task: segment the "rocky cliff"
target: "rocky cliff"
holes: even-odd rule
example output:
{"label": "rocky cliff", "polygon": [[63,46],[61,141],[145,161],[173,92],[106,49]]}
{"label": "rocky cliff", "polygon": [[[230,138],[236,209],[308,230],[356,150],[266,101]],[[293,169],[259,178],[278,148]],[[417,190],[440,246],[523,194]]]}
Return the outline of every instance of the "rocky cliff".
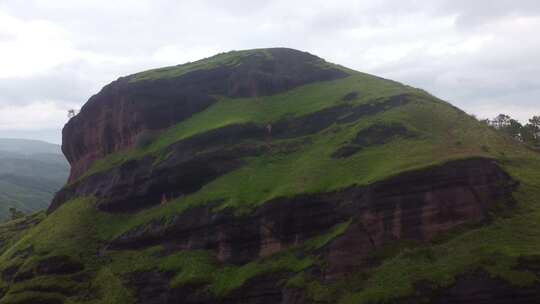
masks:
{"label": "rocky cliff", "polygon": [[495,132],[456,108],[418,89],[332,64],[312,55],[291,49],[264,49],[226,53],[192,63],[144,72],[118,79],[96,94],[64,128],[63,150],[73,167],[69,183],[56,195],[45,218],[24,221],[24,229],[11,223],[0,229],[7,232],[0,247],[0,303],[420,303],[526,303],[538,299],[540,212],[536,197],[540,192],[540,155]]}
{"label": "rocky cliff", "polygon": [[281,92],[313,82],[342,78],[347,74],[333,67],[326,67],[324,60],[312,55],[287,49],[269,49],[264,52],[239,52],[238,57],[222,54],[213,59],[220,64],[205,63],[198,69],[189,72],[190,67],[178,66],[180,72],[170,73],[171,69],[157,70],[148,73],[123,77],[106,86],[97,94],[89,99],[78,115],[70,121],[63,130],[63,151],[72,166],[70,181],[74,180],[84,173],[94,161],[108,154],[126,149],[133,148],[144,132],[150,133],[165,129],[205,109],[216,102],[215,95],[226,96],[231,98],[264,96]]}

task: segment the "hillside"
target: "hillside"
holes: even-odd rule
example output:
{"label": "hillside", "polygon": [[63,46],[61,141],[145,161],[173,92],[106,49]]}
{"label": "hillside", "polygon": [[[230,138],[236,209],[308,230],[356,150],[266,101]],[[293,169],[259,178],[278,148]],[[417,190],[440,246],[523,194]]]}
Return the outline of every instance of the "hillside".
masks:
{"label": "hillside", "polygon": [[62,149],[71,165],[69,181],[54,199],[46,214],[39,214],[0,226],[0,303],[424,303],[532,303],[540,301],[540,154],[484,125],[462,111],[424,91],[324,61],[314,55],[290,49],[276,48],[228,52],[195,62],[123,76],[100,90],[64,128]]}
{"label": "hillside", "polygon": [[20,139],[0,139],[0,220],[8,219],[10,215],[9,208],[13,207],[22,212],[29,213],[45,209],[48,207],[54,195],[65,183],[67,179],[69,171],[69,166],[61,152],[60,146],[40,141]]}

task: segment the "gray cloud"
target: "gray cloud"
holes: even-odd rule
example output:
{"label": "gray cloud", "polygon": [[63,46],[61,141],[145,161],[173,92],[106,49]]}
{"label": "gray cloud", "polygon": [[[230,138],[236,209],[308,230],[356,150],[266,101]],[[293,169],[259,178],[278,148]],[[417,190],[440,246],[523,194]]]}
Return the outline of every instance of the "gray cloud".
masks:
{"label": "gray cloud", "polygon": [[75,101],[81,101],[91,93],[91,89],[95,89],[95,80],[91,79],[85,79],[83,74],[77,69],[82,65],[74,63],[69,65],[60,66],[46,73],[17,78],[6,78],[0,79],[0,104],[15,105],[25,105],[40,100],[54,101],[60,103],[72,103]]}
{"label": "gray cloud", "polygon": [[[540,3],[532,0],[512,1],[505,0],[361,1],[346,0],[330,1],[300,1],[272,0],[268,1],[164,0],[145,1],[111,0],[78,1],[2,0],[0,4],[0,47],[6,55],[0,58],[0,111],[17,111],[16,106],[26,109],[32,104],[56,113],[33,124],[32,118],[23,123],[26,136],[38,136],[40,130],[47,129],[48,139],[55,132],[59,135],[63,119],[55,118],[62,109],[81,105],[102,86],[120,76],[155,67],[176,64],[208,56],[220,51],[261,47],[284,46],[305,50],[340,64],[423,88],[481,117],[492,116],[502,110],[523,120],[534,113],[540,113],[540,40],[535,38],[540,28]],[[0,121],[0,136],[12,128]]]}
{"label": "gray cloud", "polygon": [[457,24],[464,27],[481,25],[492,21],[498,19],[506,17],[518,17],[537,16],[540,12],[540,6],[537,0],[522,0],[518,1],[512,0],[478,1],[454,0],[452,1],[443,1],[440,11],[458,14]]}

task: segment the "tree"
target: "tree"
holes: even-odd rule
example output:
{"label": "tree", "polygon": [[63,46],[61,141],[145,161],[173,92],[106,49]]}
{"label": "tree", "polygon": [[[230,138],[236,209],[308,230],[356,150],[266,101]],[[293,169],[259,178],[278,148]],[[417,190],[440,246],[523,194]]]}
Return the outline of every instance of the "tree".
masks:
{"label": "tree", "polygon": [[540,129],[540,116],[533,116],[530,120],[529,118],[529,123],[534,126]]}
{"label": "tree", "polygon": [[499,131],[504,133],[510,136],[515,139],[525,143],[532,146],[536,146],[540,147],[540,116],[534,116],[530,119],[528,124],[523,125],[518,121],[505,114],[500,114],[492,120],[488,120],[488,124]]}
{"label": "tree", "polygon": [[514,138],[519,140],[522,141],[523,139],[522,137],[523,125],[516,120],[514,119],[509,119],[507,123],[502,129],[505,132]]}
{"label": "tree", "polygon": [[536,128],[531,124],[527,124],[523,127],[522,132],[522,138],[524,142],[530,144],[537,145],[537,139],[538,129]]}
{"label": "tree", "polygon": [[523,125],[516,120],[505,114],[500,114],[488,123],[496,129],[507,134],[517,140],[523,141],[522,137]]}
{"label": "tree", "polygon": [[68,112],[67,116],[69,117],[67,118],[71,118],[77,115],[78,114],[78,110],[74,109],[69,109]]}
{"label": "tree", "polygon": [[540,140],[540,116],[534,116],[530,119],[529,120],[529,125],[532,127],[530,127],[533,133],[533,135],[536,140]]}
{"label": "tree", "polygon": [[496,128],[497,129],[502,129],[510,124],[511,117],[505,114],[499,114],[498,116],[491,121],[492,126]]}

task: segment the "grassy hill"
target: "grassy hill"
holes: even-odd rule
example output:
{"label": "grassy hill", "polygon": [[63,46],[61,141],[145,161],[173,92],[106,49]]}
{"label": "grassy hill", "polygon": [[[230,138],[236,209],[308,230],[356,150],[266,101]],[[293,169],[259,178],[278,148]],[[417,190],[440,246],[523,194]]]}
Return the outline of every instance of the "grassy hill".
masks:
{"label": "grassy hill", "polygon": [[[336,68],[346,73],[348,77],[311,83],[273,95],[244,98],[216,97],[218,101],[157,135],[149,144],[109,154],[96,162],[78,179],[65,186],[64,191],[75,194],[51,213],[28,224],[29,228],[19,233],[9,233],[17,223],[8,223],[0,228],[6,239],[1,250],[0,263],[2,297],[0,303],[134,303],[141,297],[138,272],[150,277],[155,271],[166,275],[166,290],[193,291],[210,303],[221,301],[260,283],[259,278],[285,273],[276,284],[305,294],[306,303],[388,303],[414,296],[426,303],[431,298],[421,290],[438,290],[450,287],[462,276],[479,270],[518,289],[539,284],[537,269],[540,253],[540,154],[484,125],[462,111],[422,90],[328,63],[322,68]],[[492,159],[519,184],[512,195],[514,203],[511,207],[494,202],[488,221],[461,226],[433,239],[421,242],[403,239],[374,250],[371,254],[379,261],[344,278],[320,279],[326,263],[324,250],[353,228],[358,219],[353,216],[328,230],[270,254],[244,263],[223,262],[214,250],[202,248],[195,250],[175,247],[168,235],[182,216],[203,208],[216,216],[234,216],[240,220],[261,211],[272,202],[303,197],[367,187],[413,172],[441,167],[453,161],[478,158]],[[180,153],[176,147],[237,126],[262,130],[263,136],[222,141],[217,137],[210,137],[211,146],[195,151],[196,156],[258,151],[241,158],[240,166],[205,183],[194,191],[173,197],[166,203],[158,203],[130,212],[109,212],[99,209],[105,198],[79,194],[82,188],[112,173],[143,165],[153,172],[164,170]],[[268,50],[254,50],[246,52],[231,52],[194,63],[131,75],[130,81],[147,83],[223,66],[242,65],[243,58],[255,55],[272,60]],[[163,237],[161,242],[146,241],[129,248],[114,247],[123,239],[142,235]],[[153,303],[166,303],[156,298]]]}
{"label": "grassy hill", "polygon": [[13,207],[26,213],[30,213],[47,208],[56,191],[60,189],[67,179],[69,167],[60,150],[60,146],[48,143],[33,140],[13,139],[0,139],[0,219],[6,220],[9,216],[9,208]]}

